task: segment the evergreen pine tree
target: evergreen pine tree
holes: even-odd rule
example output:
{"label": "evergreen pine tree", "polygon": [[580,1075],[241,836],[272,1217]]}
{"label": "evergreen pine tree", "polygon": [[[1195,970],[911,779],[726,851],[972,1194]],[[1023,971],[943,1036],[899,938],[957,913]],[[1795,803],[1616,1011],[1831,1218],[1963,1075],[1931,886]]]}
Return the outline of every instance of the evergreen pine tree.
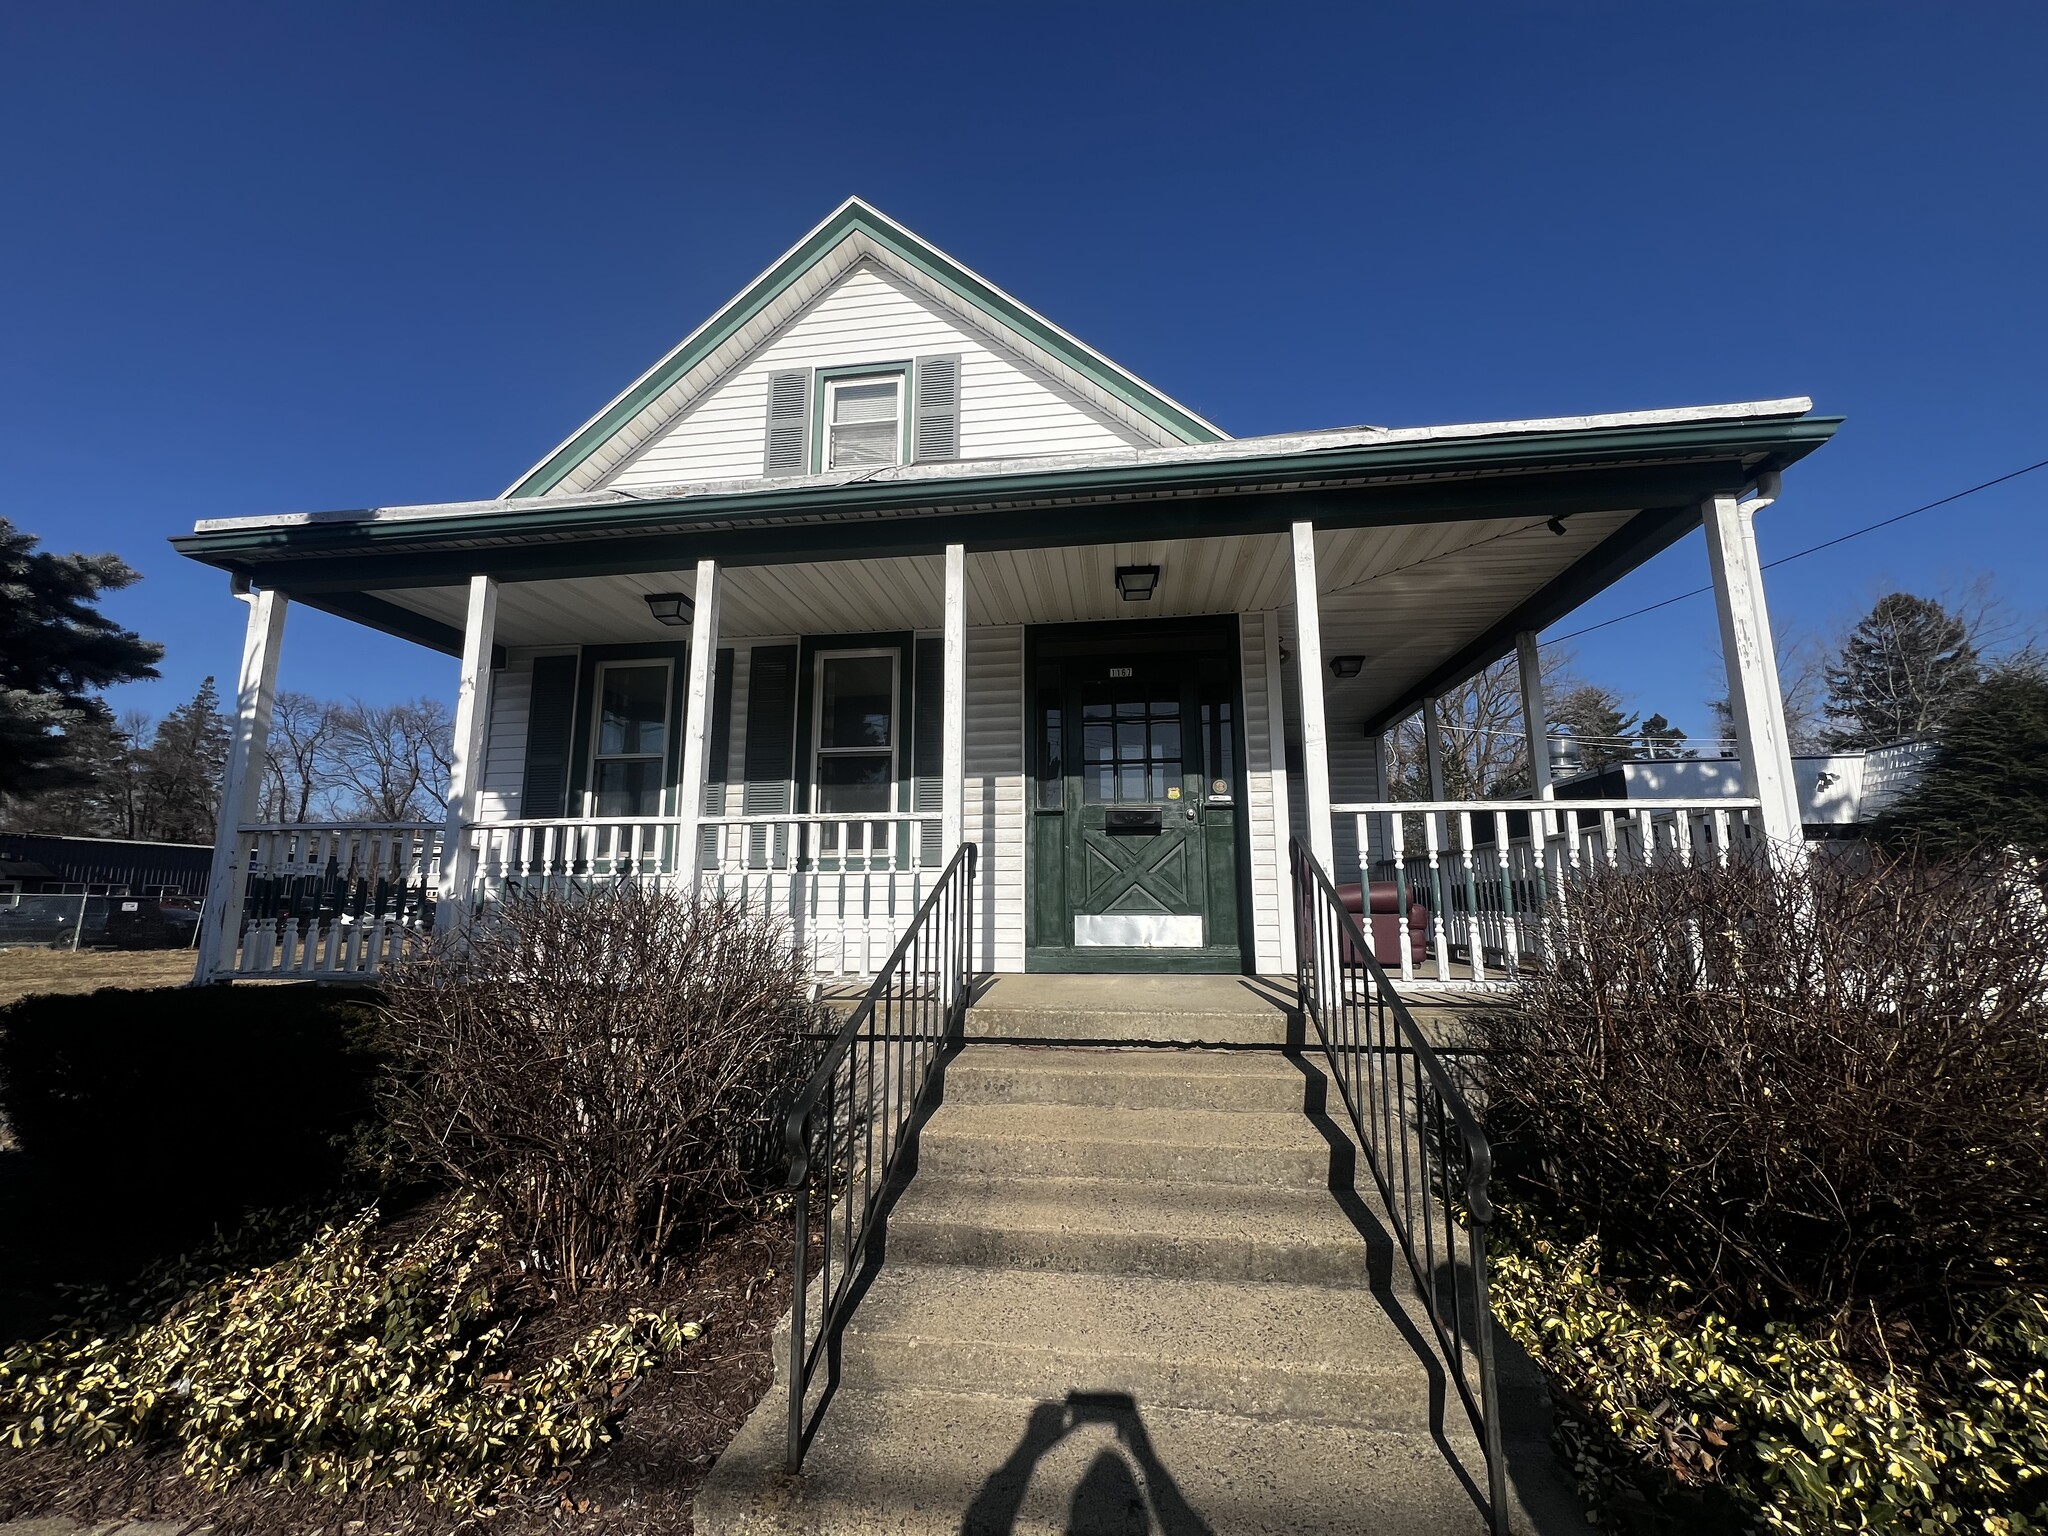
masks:
{"label": "evergreen pine tree", "polygon": [[1935,736],[1953,702],[1982,676],[1979,655],[1965,622],[1935,601],[1896,591],[1883,597],[1847,637],[1837,660],[1826,668],[1828,730],[1823,738],[1828,750],[1853,751]]}
{"label": "evergreen pine tree", "polygon": [[59,555],[38,551],[38,539],[0,518],[0,795],[16,797],[83,782],[89,776],[67,736],[86,724],[93,693],[114,684],[158,675],[154,665],[163,649],[108,620],[95,606],[105,593],[130,585],[138,575],[115,556]]}
{"label": "evergreen pine tree", "polygon": [[1960,855],[1988,849],[2017,848],[2038,861],[2048,860],[2048,662],[2037,656],[2022,656],[1996,666],[1952,705],[1937,737],[1935,754],[1919,782],[1887,814],[1878,834],[1890,843],[1912,845],[1935,855]]}
{"label": "evergreen pine tree", "polygon": [[145,835],[167,841],[212,842],[215,833],[221,780],[229,746],[230,728],[219,707],[219,697],[213,677],[206,677],[192,700],[172,711],[157,725],[155,737],[144,755],[140,789],[141,815]]}

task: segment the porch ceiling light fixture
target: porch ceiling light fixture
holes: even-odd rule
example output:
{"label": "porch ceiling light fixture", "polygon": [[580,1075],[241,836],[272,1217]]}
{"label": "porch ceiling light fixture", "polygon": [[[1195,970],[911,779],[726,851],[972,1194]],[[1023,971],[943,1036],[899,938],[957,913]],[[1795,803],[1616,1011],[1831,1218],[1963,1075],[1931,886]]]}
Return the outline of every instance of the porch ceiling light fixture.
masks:
{"label": "porch ceiling light fixture", "polygon": [[1551,517],[1545,525],[1555,536],[1564,536],[1567,532],[1567,528],[1561,517]]}
{"label": "porch ceiling light fixture", "polygon": [[1115,573],[1116,584],[1123,601],[1150,601],[1158,584],[1161,568],[1157,565],[1134,566],[1119,566]]}
{"label": "porch ceiling light fixture", "polygon": [[651,593],[644,597],[652,616],[662,624],[672,627],[686,627],[692,622],[694,607],[693,599],[689,595],[681,593]]}
{"label": "porch ceiling light fixture", "polygon": [[1361,673],[1364,659],[1361,655],[1341,655],[1332,657],[1329,664],[1334,676],[1340,679],[1348,679],[1356,677]]}

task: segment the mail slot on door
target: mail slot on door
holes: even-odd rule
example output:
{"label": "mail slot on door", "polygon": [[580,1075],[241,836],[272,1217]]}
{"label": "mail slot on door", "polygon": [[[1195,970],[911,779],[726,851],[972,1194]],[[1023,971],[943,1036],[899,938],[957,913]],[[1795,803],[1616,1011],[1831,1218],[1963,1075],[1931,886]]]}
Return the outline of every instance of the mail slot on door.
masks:
{"label": "mail slot on door", "polygon": [[1141,835],[1154,835],[1162,832],[1163,814],[1160,808],[1148,808],[1110,808],[1105,811],[1105,831],[1112,834]]}

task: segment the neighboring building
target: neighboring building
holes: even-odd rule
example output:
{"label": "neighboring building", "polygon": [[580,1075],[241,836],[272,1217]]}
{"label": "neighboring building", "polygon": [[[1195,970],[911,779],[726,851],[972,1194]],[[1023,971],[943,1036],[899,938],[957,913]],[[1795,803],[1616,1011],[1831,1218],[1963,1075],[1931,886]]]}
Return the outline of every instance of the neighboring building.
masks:
{"label": "neighboring building", "polygon": [[11,904],[21,896],[50,894],[202,897],[213,851],[206,845],[0,832],[0,904]]}
{"label": "neighboring building", "polygon": [[[1918,779],[1934,749],[1930,743],[1910,742],[1867,751],[1793,756],[1791,766],[1804,832],[1808,838],[1855,837],[1892,807]],[[1554,790],[1559,799],[1611,799],[1630,800],[1738,798],[1745,793],[1743,763],[1730,758],[1673,758],[1619,763],[1556,782]]]}
{"label": "neighboring building", "polygon": [[[850,200],[499,496],[482,501],[208,520],[174,544],[231,576],[251,604],[239,726],[223,836],[200,974],[364,972],[422,910],[373,892],[437,890],[440,922],[504,890],[559,879],[689,878],[784,912],[824,973],[872,973],[960,844],[979,847],[973,963],[984,971],[1169,969],[1286,973],[1294,965],[1289,844],[1295,837],[1341,880],[1357,878],[1360,829],[1389,810],[1379,762],[1383,731],[1705,524],[1745,762],[1740,816],[1778,838],[1799,834],[1750,515],[1776,494],[1777,476],[1837,429],[1800,400],[1398,430],[1356,426],[1237,440],[859,200]],[[255,791],[287,600],[464,658],[448,826],[274,829],[255,824]],[[1533,645],[1522,646],[1533,734],[1542,734]]]}

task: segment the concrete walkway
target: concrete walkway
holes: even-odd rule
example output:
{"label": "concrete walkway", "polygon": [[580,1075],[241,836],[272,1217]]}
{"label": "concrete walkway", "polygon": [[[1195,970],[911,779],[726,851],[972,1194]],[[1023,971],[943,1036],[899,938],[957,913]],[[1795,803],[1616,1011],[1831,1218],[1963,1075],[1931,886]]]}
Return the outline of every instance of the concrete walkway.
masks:
{"label": "concrete walkway", "polygon": [[[843,1337],[840,1382],[798,1478],[782,1472],[787,1388],[778,1382],[715,1469],[695,1508],[703,1536],[875,1532],[989,1536],[1010,1532],[1315,1533],[1333,1536],[1484,1532],[1482,1458],[1441,1372],[1378,1209],[1357,1192],[1356,1148],[1323,1110],[1328,1088],[1299,1040],[1285,984],[1237,977],[1029,977],[987,983],[968,1015],[969,1043],[948,1069],[944,1104],[923,1130],[918,1172],[890,1218],[886,1258]],[[1573,1497],[1547,1446],[1547,1413],[1525,1363],[1505,1384],[1517,1532],[1583,1532]]]}

